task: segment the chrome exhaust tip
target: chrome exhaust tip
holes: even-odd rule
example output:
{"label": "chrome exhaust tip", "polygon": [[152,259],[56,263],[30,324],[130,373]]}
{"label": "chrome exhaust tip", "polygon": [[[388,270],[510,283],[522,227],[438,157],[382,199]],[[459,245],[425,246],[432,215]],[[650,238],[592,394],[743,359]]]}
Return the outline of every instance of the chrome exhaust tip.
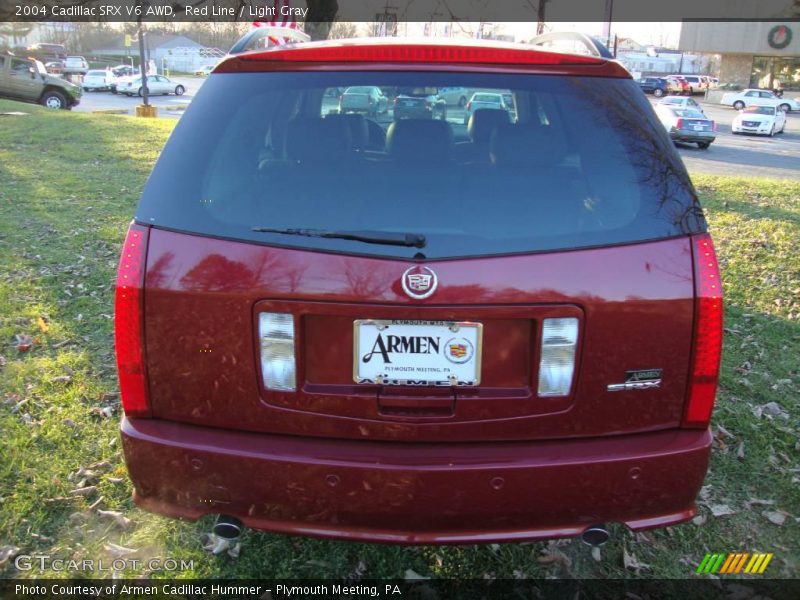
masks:
{"label": "chrome exhaust tip", "polygon": [[598,547],[604,545],[609,540],[610,535],[604,524],[597,524],[586,529],[581,535],[582,541],[586,544],[593,547]]}
{"label": "chrome exhaust tip", "polygon": [[213,533],[220,538],[230,541],[233,541],[240,537],[243,531],[244,526],[240,520],[234,517],[227,515],[219,515],[212,529]]}

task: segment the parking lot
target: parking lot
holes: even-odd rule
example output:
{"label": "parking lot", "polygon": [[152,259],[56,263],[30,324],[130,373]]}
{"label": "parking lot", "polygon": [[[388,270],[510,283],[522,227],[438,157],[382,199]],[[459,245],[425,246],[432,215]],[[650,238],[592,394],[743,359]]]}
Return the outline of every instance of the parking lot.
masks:
{"label": "parking lot", "polygon": [[[717,138],[708,150],[700,150],[693,144],[678,144],[678,150],[689,170],[697,173],[759,177],[769,177],[800,180],[800,113],[792,113],[788,115],[785,132],[772,138],[764,136],[736,135],[731,133],[731,123],[736,113],[732,108],[704,102],[699,94],[694,98],[699,102],[708,117],[716,121],[718,127]],[[159,108],[160,117],[179,118],[182,113],[180,107],[187,105],[205,80],[199,77],[180,76],[169,78],[187,88],[184,96],[153,96],[150,103]],[[135,106],[141,102],[140,98],[114,95],[109,92],[85,92],[76,111],[85,112],[116,110],[123,110],[133,115]],[[463,122],[464,109],[450,105],[447,110],[447,119],[451,124],[457,137],[465,134]],[[332,97],[325,100],[324,111],[337,110],[337,99]],[[387,113],[376,119],[384,125],[392,120],[391,107]],[[648,97],[653,104],[656,98]]]}

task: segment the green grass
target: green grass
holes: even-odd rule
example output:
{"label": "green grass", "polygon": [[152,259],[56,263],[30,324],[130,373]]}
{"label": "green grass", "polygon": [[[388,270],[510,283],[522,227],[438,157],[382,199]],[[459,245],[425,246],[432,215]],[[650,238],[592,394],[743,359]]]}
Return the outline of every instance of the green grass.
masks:
{"label": "green grass", "polygon": [[[199,537],[211,527],[209,518],[196,523],[178,522],[139,511],[132,504],[118,440],[119,405],[112,347],[113,284],[118,250],[146,176],[175,121],[45,111],[39,107],[0,101],[0,111],[21,110],[29,115],[0,117],[0,355],[0,545],[14,545],[24,553],[76,559],[113,558],[109,543],[137,549],[137,558],[168,557],[194,561],[194,570],[181,573],[182,577],[403,577],[408,569],[430,577],[637,577],[623,566],[623,551],[651,567],[639,575],[668,578],[689,576],[706,552],[767,551],[776,553],[768,572],[774,576],[798,577],[800,503],[798,462],[800,317],[800,186],[797,182],[695,176],[723,266],[727,306],[725,350],[719,401],[713,424],[717,437],[705,490],[708,505],[727,504],[736,514],[716,518],[704,504],[700,514],[706,521],[635,536],[619,528],[597,562],[577,539],[548,543],[412,548],[315,540],[246,532],[239,557],[213,556],[202,550]],[[95,469],[97,490],[86,498],[68,494],[79,485],[78,468],[107,460],[108,469]],[[127,531],[88,508],[101,495],[103,509],[120,511],[134,522]],[[789,417],[756,416],[757,407],[776,401]],[[569,568],[538,560],[555,549],[569,559]],[[774,525],[761,512],[783,510],[789,514],[782,526]],[[16,335],[30,336],[34,347],[21,354],[14,344]],[[31,576],[40,572],[17,573],[9,563],[0,569],[0,577]],[[770,500],[774,505],[747,507],[750,499]],[[114,411],[109,419],[97,413],[108,406]]]}

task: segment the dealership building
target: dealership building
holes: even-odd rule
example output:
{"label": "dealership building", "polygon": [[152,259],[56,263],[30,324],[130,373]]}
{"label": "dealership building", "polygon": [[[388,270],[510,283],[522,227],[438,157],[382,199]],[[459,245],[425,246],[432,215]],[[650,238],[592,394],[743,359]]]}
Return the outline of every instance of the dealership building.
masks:
{"label": "dealership building", "polygon": [[800,20],[745,22],[686,22],[682,23],[679,48],[684,51],[719,55],[719,78],[721,83],[737,84],[743,87],[774,88],[777,80],[786,90],[800,90]]}

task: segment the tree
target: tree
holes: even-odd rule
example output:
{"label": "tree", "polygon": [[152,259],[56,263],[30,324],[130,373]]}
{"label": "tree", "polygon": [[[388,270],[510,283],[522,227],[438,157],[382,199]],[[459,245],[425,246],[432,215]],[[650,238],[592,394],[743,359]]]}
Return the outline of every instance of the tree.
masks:
{"label": "tree", "polygon": [[336,21],[330,29],[328,37],[330,39],[341,39],[354,38],[358,36],[358,28],[353,22],[344,22]]}
{"label": "tree", "polygon": [[[9,47],[17,46],[19,41],[25,38],[33,29],[34,23],[22,22],[8,22],[4,23],[0,23],[0,35]],[[11,43],[9,43],[5,40],[9,38]]]}
{"label": "tree", "polygon": [[339,8],[337,0],[307,0],[307,5],[308,11],[304,27],[305,32],[310,36],[312,40],[320,40],[328,38]]}

